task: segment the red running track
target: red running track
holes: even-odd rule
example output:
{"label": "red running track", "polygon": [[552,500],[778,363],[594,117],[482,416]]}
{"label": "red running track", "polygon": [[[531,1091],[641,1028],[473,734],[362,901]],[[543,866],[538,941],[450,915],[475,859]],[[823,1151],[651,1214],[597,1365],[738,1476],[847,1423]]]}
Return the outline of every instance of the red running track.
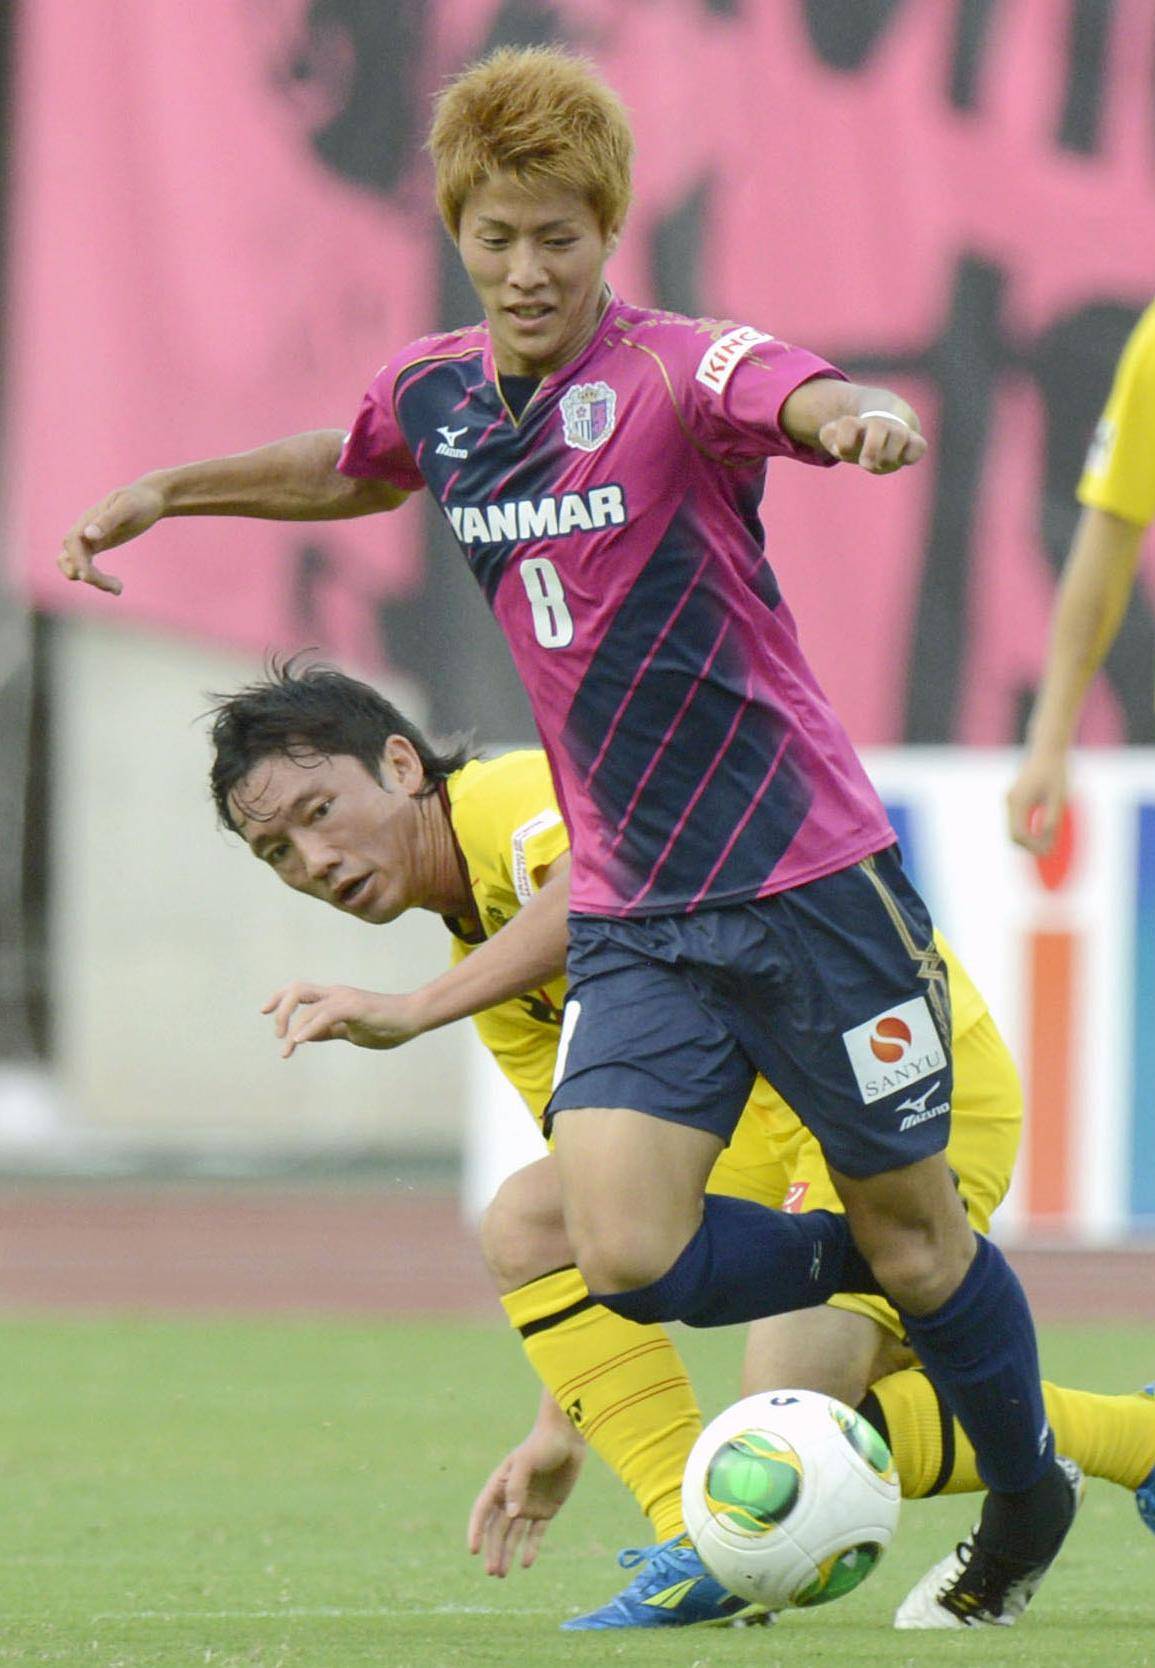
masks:
{"label": "red running track", "polygon": [[[0,1308],[10,1312],[37,1309],[283,1313],[333,1312],[355,1315],[454,1314],[501,1317],[478,1254],[475,1231],[463,1222],[454,1196],[430,1192],[246,1187],[10,1184],[0,1190]],[[1152,1246],[1104,1251],[1011,1248],[1009,1252],[1040,1320],[1155,1322],[1155,1250]]]}

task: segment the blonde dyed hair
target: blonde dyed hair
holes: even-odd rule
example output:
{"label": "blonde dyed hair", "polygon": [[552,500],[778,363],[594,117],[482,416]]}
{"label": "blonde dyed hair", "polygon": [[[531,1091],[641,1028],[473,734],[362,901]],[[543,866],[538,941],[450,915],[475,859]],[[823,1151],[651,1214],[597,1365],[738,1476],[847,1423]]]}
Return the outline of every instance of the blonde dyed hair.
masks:
{"label": "blonde dyed hair", "polygon": [[633,139],[625,108],[589,61],[557,47],[500,48],[456,77],[438,94],[428,144],[435,170],[437,205],[453,240],[458,239],[464,202],[471,191],[497,172],[509,173],[528,191],[563,187],[585,198],[606,234],[621,227],[630,201]]}

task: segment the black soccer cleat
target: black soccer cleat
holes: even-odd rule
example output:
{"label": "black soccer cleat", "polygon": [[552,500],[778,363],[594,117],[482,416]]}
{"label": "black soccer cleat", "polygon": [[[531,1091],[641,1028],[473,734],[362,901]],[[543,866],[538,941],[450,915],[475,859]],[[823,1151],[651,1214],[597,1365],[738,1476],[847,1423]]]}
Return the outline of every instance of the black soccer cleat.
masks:
{"label": "black soccer cleat", "polygon": [[1069,1490],[1069,1517],[1050,1557],[1034,1566],[1025,1566],[1000,1557],[982,1545],[981,1524],[945,1558],[918,1582],[898,1609],[893,1626],[899,1629],[956,1629],[987,1625],[1012,1626],[1024,1613],[1059,1551],[1084,1494],[1084,1478],[1079,1466],[1062,1456],[1056,1458]]}

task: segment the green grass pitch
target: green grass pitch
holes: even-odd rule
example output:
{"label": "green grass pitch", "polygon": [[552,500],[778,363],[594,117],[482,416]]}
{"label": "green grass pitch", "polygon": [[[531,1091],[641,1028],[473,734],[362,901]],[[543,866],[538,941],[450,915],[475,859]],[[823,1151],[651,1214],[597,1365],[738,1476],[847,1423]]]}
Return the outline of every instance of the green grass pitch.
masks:
{"label": "green grass pitch", "polygon": [[[1155,1538],[1142,1528],[1129,1496],[1094,1482],[1072,1540],[1029,1616],[1018,1628],[962,1635],[894,1634],[888,1619],[911,1582],[970,1523],[973,1501],[908,1504],[897,1544],[861,1591],[822,1612],[789,1615],[772,1630],[575,1636],[557,1632],[558,1619],[607,1598],[621,1581],[613,1552],[648,1538],[637,1511],[592,1456],[576,1495],[550,1532],[538,1567],[497,1583],[464,1553],[464,1523],[476,1486],[530,1422],[536,1391],[518,1349],[496,1325],[36,1318],[0,1322],[0,1665],[52,1663],[95,1668],[455,1668],[459,1665],[661,1664],[663,1668],[767,1668],[1003,1664],[1015,1668],[1136,1668],[1155,1663]],[[1044,1334],[1044,1365],[1051,1376],[1104,1389],[1131,1389],[1155,1372],[1149,1341],[1139,1330],[1054,1328]],[[739,1337],[682,1335],[707,1413],[735,1398]]]}

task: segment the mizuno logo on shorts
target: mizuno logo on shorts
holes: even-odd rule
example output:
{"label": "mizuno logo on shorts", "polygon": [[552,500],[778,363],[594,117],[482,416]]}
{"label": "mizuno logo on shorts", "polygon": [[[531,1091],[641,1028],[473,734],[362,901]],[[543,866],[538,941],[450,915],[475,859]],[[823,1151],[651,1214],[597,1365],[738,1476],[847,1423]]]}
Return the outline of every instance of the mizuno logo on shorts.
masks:
{"label": "mizuno logo on shorts", "polygon": [[904,1131],[917,1125],[948,1113],[950,1109],[949,1100],[944,1100],[932,1107],[928,1107],[928,1103],[933,1095],[940,1090],[941,1080],[937,1079],[921,1095],[906,1099],[898,1103],[896,1110],[908,1114],[900,1123],[900,1131]]}
{"label": "mizuno logo on shorts", "polygon": [[949,1113],[950,1109],[950,1100],[943,1100],[933,1106],[928,1107],[927,1103],[932,1095],[940,1089],[940,1081],[936,1080],[924,1094],[916,1098],[899,1102],[897,1110],[907,1112],[899,1124],[900,1132]]}

